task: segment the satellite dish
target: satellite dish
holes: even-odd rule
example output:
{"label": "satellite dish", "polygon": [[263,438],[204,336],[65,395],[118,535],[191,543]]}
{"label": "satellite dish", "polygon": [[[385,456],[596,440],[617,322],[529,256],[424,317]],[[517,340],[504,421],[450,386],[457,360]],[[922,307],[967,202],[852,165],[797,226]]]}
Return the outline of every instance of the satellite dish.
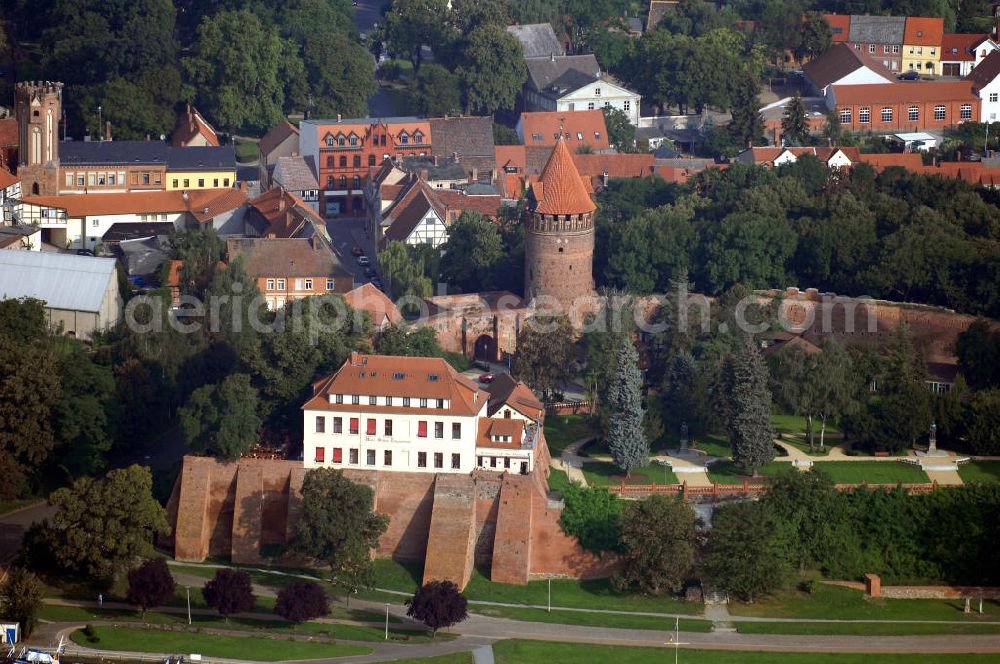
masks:
{"label": "satellite dish", "polygon": [[165,141],[166,137],[165,134],[161,134],[160,136],[160,140],[163,141]]}

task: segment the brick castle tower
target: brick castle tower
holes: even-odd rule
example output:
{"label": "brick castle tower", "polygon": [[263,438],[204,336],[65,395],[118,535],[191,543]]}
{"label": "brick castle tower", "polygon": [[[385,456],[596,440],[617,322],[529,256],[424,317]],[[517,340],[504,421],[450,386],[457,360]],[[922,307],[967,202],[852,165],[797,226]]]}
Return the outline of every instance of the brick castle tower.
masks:
{"label": "brick castle tower", "polygon": [[587,192],[560,131],[560,136],[540,176],[538,184],[532,185],[528,206],[529,213],[525,223],[525,299],[530,301],[539,296],[554,297],[567,310],[576,298],[594,295],[594,282],[592,270],[595,240],[594,213],[596,206]]}
{"label": "brick castle tower", "polygon": [[23,195],[54,195],[58,193],[58,180],[59,154],[58,128],[61,115],[61,101],[63,84],[56,82],[32,82],[17,82],[15,89],[15,116],[18,126],[18,165],[17,174],[21,178]]}

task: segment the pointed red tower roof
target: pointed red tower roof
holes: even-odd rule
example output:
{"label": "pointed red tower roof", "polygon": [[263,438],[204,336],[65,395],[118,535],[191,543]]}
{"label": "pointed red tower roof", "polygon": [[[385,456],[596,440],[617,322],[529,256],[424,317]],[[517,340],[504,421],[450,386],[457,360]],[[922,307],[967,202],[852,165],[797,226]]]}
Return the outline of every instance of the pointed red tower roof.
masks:
{"label": "pointed red tower roof", "polygon": [[570,214],[581,214],[593,212],[596,207],[586,190],[564,139],[559,138],[540,176],[541,188],[541,198],[534,211],[539,214],[565,215]]}

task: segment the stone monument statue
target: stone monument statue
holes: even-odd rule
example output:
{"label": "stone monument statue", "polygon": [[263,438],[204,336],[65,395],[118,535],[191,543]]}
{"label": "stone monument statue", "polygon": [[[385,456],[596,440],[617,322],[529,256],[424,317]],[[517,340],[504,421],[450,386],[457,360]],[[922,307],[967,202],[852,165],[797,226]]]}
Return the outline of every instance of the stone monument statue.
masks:
{"label": "stone monument statue", "polygon": [[937,452],[936,441],[936,422],[931,423],[930,428],[928,454],[934,454]]}
{"label": "stone monument statue", "polygon": [[680,428],[680,450],[687,450],[688,448],[689,437],[688,434],[688,426],[686,421],[682,421]]}

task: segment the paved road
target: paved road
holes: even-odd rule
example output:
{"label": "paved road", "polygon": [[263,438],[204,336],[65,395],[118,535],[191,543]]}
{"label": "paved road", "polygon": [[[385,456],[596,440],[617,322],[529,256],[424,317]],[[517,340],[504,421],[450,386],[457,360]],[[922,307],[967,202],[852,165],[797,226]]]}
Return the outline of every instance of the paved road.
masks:
{"label": "paved road", "polygon": [[[370,33],[375,24],[382,21],[382,8],[390,3],[383,0],[360,0],[355,8],[354,18],[355,24],[359,32],[365,34]],[[385,88],[380,85],[378,91],[369,100],[368,104],[370,117],[390,117],[398,114],[391,96],[387,92]]]}
{"label": "paved road", "polygon": [[39,501],[38,503],[21,508],[0,516],[0,567],[6,568],[15,558],[20,548],[23,537],[29,526],[53,515],[55,510],[44,501]]}
{"label": "paved road", "polygon": [[370,280],[364,275],[364,268],[357,264],[357,259],[351,253],[354,246],[360,246],[369,258],[373,258],[376,254],[374,245],[370,237],[366,235],[365,218],[357,218],[339,217],[328,220],[326,225],[336,253],[343,267],[352,273],[355,283],[361,284]]}

